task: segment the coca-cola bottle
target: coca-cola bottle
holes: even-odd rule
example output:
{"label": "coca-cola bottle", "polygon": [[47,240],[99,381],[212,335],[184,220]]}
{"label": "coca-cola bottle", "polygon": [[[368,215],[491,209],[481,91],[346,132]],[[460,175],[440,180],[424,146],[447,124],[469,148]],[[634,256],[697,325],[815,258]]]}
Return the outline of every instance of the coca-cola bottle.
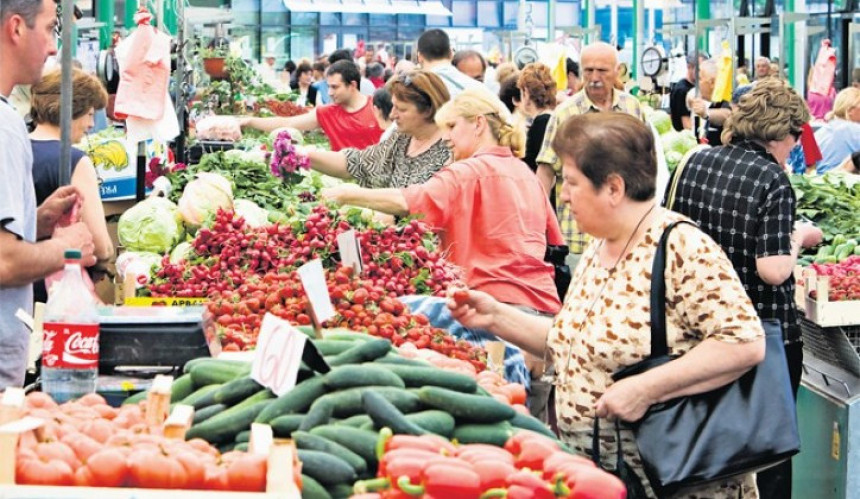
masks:
{"label": "coca-cola bottle", "polygon": [[64,252],[65,266],[62,279],[50,291],[45,310],[41,376],[42,390],[59,403],[67,401],[95,391],[98,371],[99,347],[99,325],[96,304],[93,296],[84,283],[80,263],[81,251],[71,249]]}

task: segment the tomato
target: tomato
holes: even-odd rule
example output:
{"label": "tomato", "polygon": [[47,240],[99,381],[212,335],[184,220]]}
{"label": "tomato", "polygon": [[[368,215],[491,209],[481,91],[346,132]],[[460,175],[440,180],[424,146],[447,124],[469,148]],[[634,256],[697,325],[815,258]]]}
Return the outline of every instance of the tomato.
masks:
{"label": "tomato", "polygon": [[205,467],[205,472],[204,476],[203,489],[210,490],[231,490],[227,470],[224,466],[220,466],[212,464]]}
{"label": "tomato", "polygon": [[107,405],[107,401],[100,395],[96,393],[89,393],[77,399],[77,403],[89,407],[99,405]]}
{"label": "tomato", "polygon": [[190,489],[201,489],[204,487],[206,471],[203,459],[197,455],[190,447],[185,450],[178,450],[173,453],[174,457],[181,464],[185,471],[187,478],[187,483],[186,487]]}
{"label": "tomato", "polygon": [[22,484],[39,485],[72,485],[74,482],[74,472],[69,464],[61,460],[56,459],[47,461],[36,459],[19,459],[16,465],[16,483]]}
{"label": "tomato", "polygon": [[57,441],[39,443],[34,449],[36,456],[41,460],[46,462],[56,460],[66,462],[73,471],[80,466],[80,461],[73,450],[65,443]]}
{"label": "tomato", "polygon": [[28,408],[33,408],[54,409],[58,407],[58,405],[50,396],[43,392],[30,392],[25,398],[25,406]]}
{"label": "tomato", "polygon": [[105,443],[113,435],[114,427],[111,422],[105,419],[98,418],[86,422],[81,428],[81,432],[89,436],[100,443]]}
{"label": "tomato", "polygon": [[149,488],[180,489],[185,487],[188,481],[187,474],[183,466],[175,459],[167,456],[157,450],[145,449],[131,453],[128,460],[129,468],[129,483],[133,486]]}
{"label": "tomato", "polygon": [[506,395],[510,402],[510,404],[525,404],[527,396],[526,390],[524,386],[518,383],[509,383],[501,387],[502,392]]}
{"label": "tomato", "polygon": [[128,477],[128,469],[126,456],[120,450],[112,448],[105,448],[90,457],[86,465],[92,478],[92,482],[95,486],[110,487],[120,487],[124,485]]}
{"label": "tomato", "polygon": [[267,456],[255,454],[246,453],[230,464],[227,470],[229,484],[231,490],[240,491],[255,491],[260,492],[265,491],[266,487]]}
{"label": "tomato", "polygon": [[86,435],[78,432],[74,432],[72,433],[68,433],[62,437],[61,441],[70,447],[74,452],[77,458],[82,462],[87,462],[91,456],[102,449],[102,444],[98,442]]}
{"label": "tomato", "polygon": [[85,466],[82,466],[76,470],[73,477],[73,481],[75,486],[84,487],[90,487],[95,485],[94,483],[92,474],[89,468]]}
{"label": "tomato", "polygon": [[463,304],[467,302],[469,298],[469,294],[467,290],[459,289],[453,292],[452,296],[454,300],[458,305]]}

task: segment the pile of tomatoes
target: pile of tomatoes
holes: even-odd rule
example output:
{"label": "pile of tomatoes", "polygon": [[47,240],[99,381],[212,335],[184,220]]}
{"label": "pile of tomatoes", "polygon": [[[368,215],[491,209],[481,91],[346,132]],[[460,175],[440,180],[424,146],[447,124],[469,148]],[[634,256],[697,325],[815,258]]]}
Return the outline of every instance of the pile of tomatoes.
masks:
{"label": "pile of tomatoes", "polygon": [[[226,490],[235,491],[266,491],[267,456],[235,451],[222,454],[204,440],[194,439],[187,441],[164,438],[160,427],[149,427],[145,424],[144,403],[112,408],[98,394],[89,394],[77,400],[58,405],[46,393],[34,392],[26,397],[25,409],[27,414],[45,420],[43,427],[23,433],[19,441],[16,462],[16,483],[38,485]],[[300,475],[295,475],[296,483],[300,483]]]}

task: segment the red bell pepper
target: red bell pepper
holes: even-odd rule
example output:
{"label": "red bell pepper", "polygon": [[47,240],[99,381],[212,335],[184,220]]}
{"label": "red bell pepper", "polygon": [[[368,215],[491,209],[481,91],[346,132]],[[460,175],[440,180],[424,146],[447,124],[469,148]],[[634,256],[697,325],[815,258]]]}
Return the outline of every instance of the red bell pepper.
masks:
{"label": "red bell pepper", "polygon": [[408,435],[392,435],[390,428],[383,428],[380,432],[380,436],[377,445],[377,455],[380,459],[384,453],[393,450],[402,448],[423,449],[439,454],[452,455],[456,455],[456,449],[452,443],[446,439],[437,435],[424,435],[420,436]]}
{"label": "red bell pepper", "polygon": [[627,494],[626,486],[620,479],[613,475],[597,468],[580,467],[575,473],[567,477],[565,484],[570,491],[565,497],[568,499],[625,499]]}
{"label": "red bell pepper", "polygon": [[544,435],[528,430],[520,430],[508,440],[504,446],[504,449],[511,453],[512,455],[517,456],[521,453],[521,447],[524,442],[536,440],[537,441],[544,441],[553,444],[556,448],[556,450],[560,449],[558,443]]}
{"label": "red bell pepper", "polygon": [[380,477],[387,477],[396,480],[401,475],[396,475],[392,476],[388,471],[389,466],[394,463],[416,461],[422,464],[422,465],[431,459],[442,456],[441,455],[422,449],[413,449],[404,448],[400,449],[396,449],[386,453],[379,462],[377,476]]}
{"label": "red bell pepper", "polygon": [[582,466],[590,468],[596,467],[593,461],[589,459],[562,451],[556,451],[545,458],[542,466],[543,472],[543,478],[546,480],[553,480],[559,472],[562,471],[562,467],[569,466]]}
{"label": "red bell pepper", "polygon": [[545,458],[560,449],[558,444],[548,439],[532,439],[521,442],[520,447],[520,452],[515,454],[515,467],[522,469],[527,468],[531,470],[542,470]]}
{"label": "red bell pepper", "polygon": [[457,457],[473,464],[478,461],[489,459],[499,462],[514,464],[514,456],[510,453],[502,448],[485,444],[469,444],[458,447]]}
{"label": "red bell pepper", "polygon": [[427,466],[423,471],[420,485],[412,484],[407,477],[401,477],[398,481],[399,488],[406,493],[416,497],[425,497],[431,496],[441,499],[473,499],[481,495],[480,477],[472,468],[447,463],[437,463]]}
{"label": "red bell pepper", "polygon": [[536,474],[526,470],[520,470],[507,477],[505,488],[497,488],[488,490],[481,495],[481,499],[505,498],[508,499],[556,499],[556,492],[545,481]]}
{"label": "red bell pepper", "polygon": [[516,468],[512,464],[489,460],[483,460],[481,461],[472,463],[474,469],[481,478],[481,489],[486,490],[504,487],[506,484],[507,477],[517,472]]}

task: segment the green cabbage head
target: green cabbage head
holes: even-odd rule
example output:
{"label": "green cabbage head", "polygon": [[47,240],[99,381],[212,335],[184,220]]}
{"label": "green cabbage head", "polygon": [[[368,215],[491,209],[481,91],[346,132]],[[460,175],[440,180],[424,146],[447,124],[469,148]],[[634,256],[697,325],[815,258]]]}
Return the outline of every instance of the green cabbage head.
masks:
{"label": "green cabbage head", "polygon": [[151,197],[139,203],[126,211],[120,218],[118,224],[118,238],[121,244],[129,251],[142,251],[163,254],[170,250],[180,239],[183,234],[183,228],[178,216],[177,206],[167,199],[160,197]]}

